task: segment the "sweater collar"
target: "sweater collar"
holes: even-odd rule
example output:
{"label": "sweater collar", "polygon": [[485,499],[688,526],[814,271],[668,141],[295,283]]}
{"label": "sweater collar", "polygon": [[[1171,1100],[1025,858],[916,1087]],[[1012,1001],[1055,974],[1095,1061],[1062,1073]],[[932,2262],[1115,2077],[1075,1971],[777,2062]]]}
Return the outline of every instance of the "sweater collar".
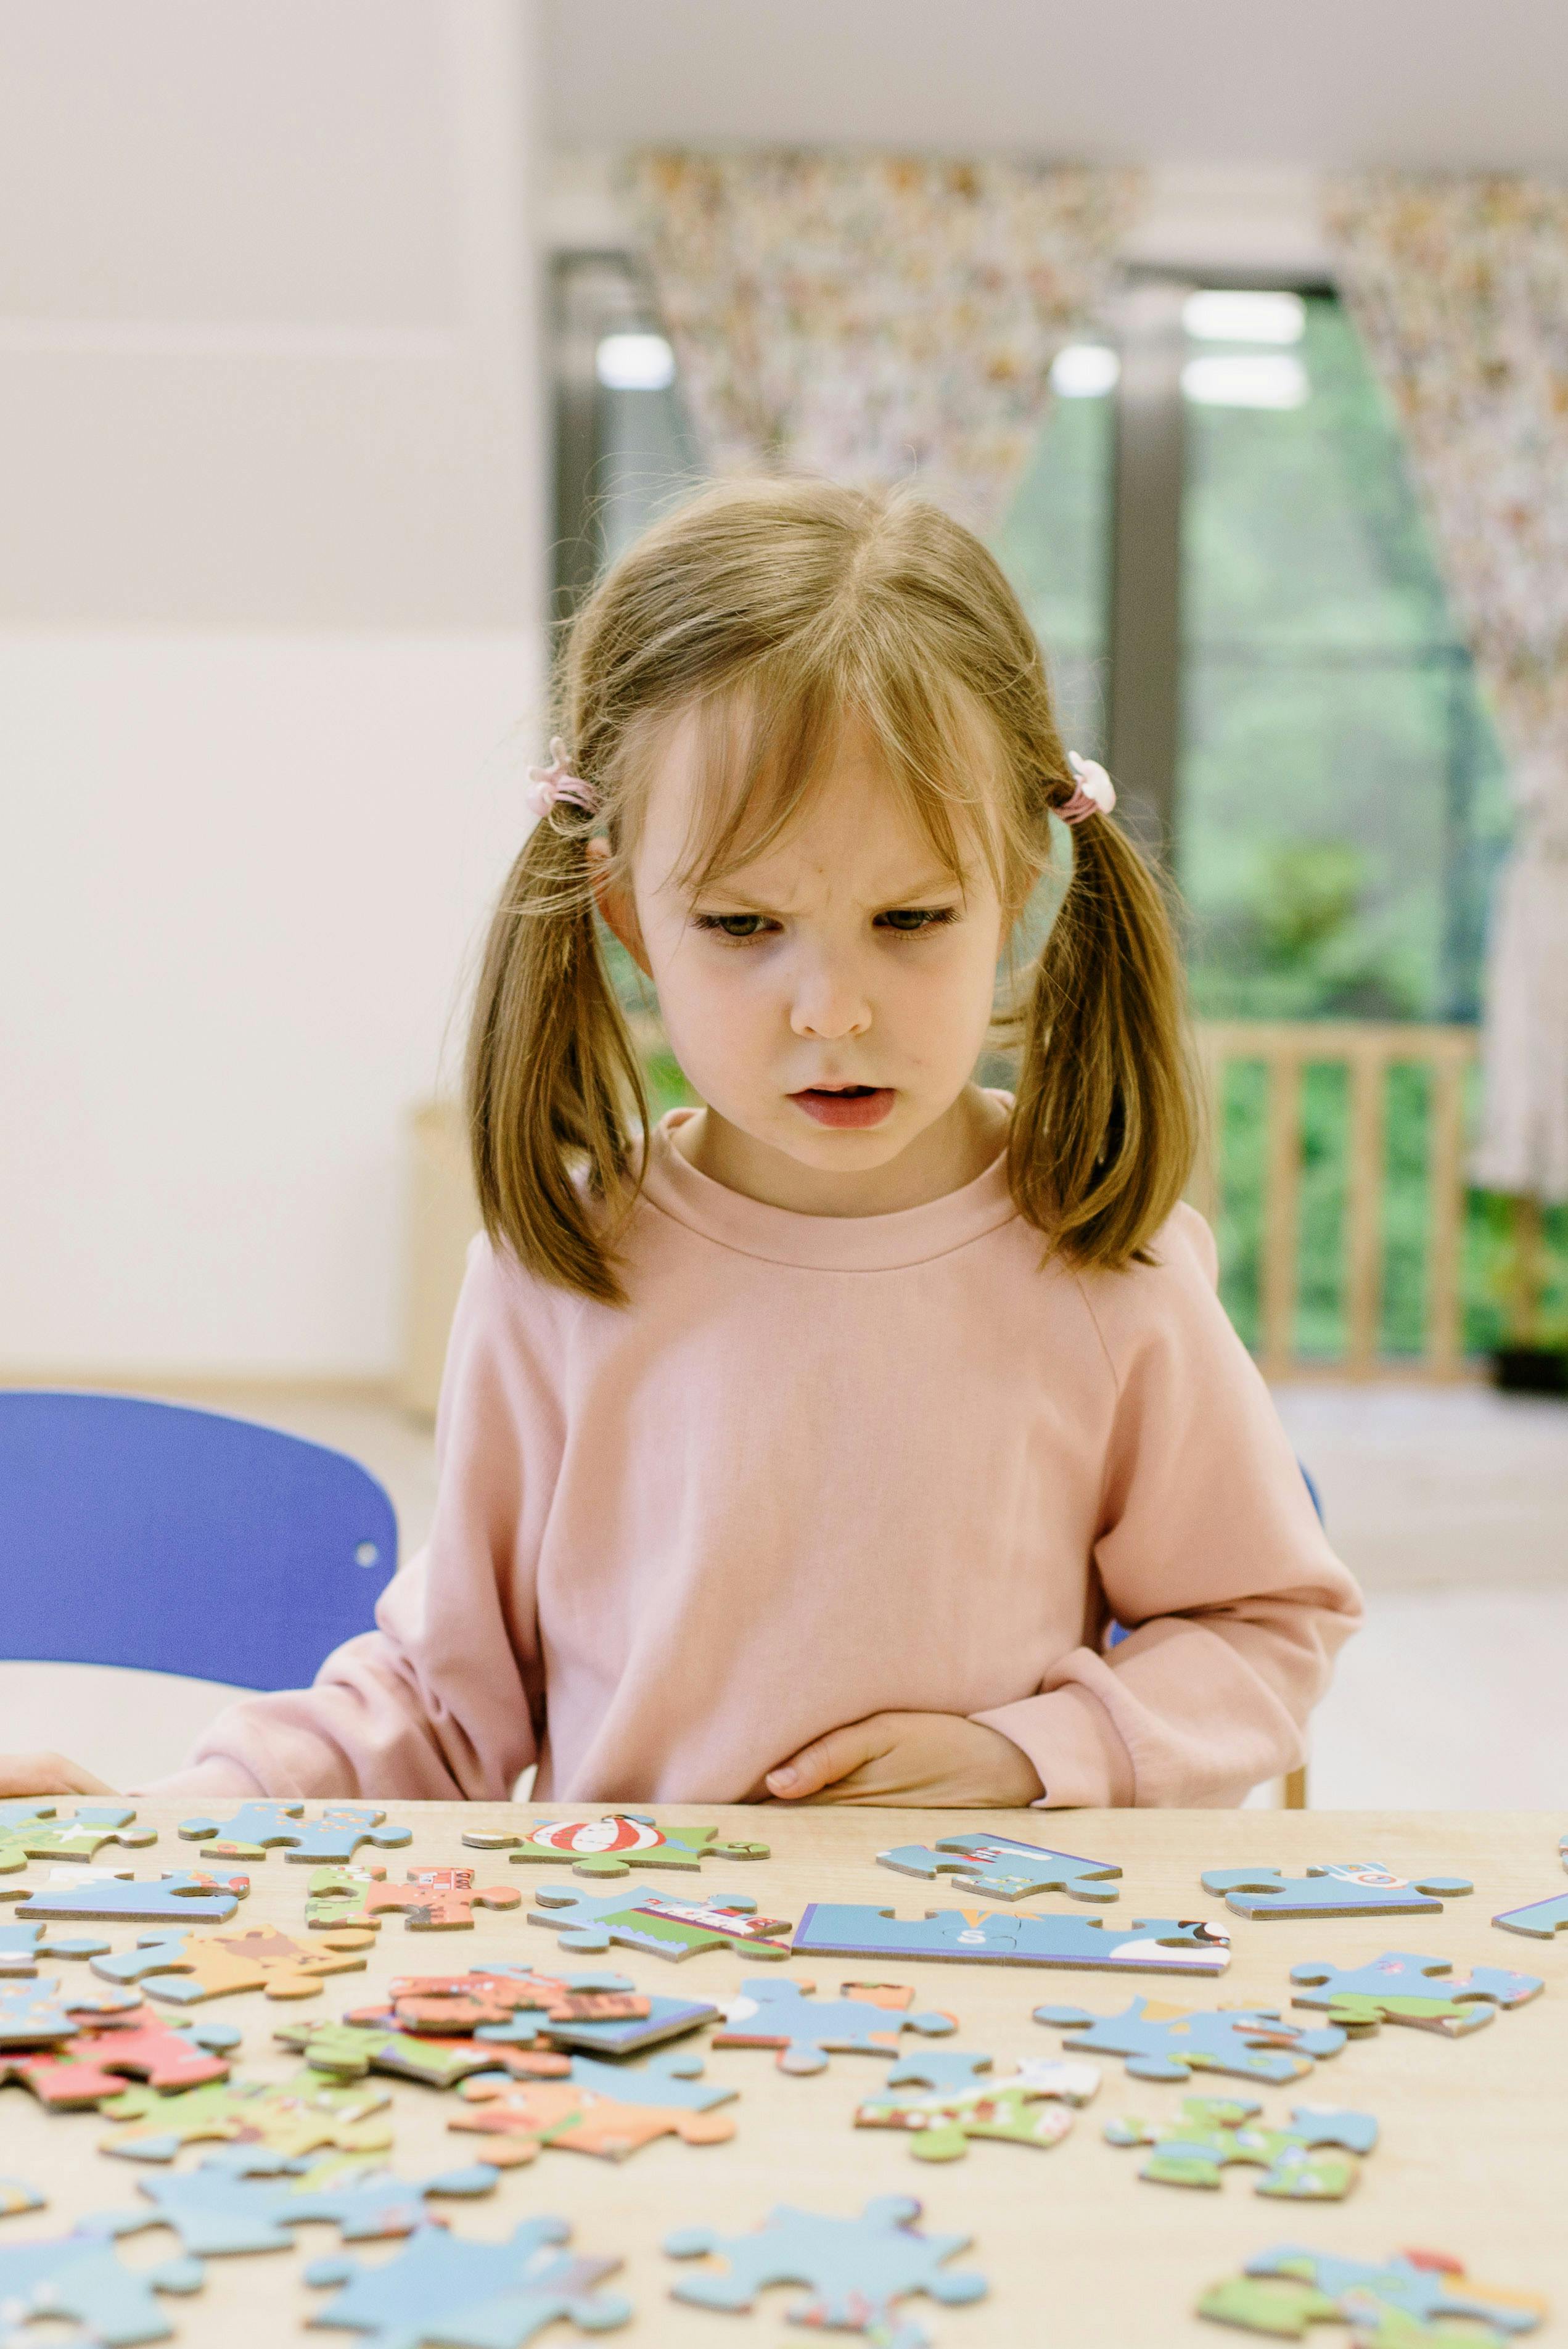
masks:
{"label": "sweater collar", "polygon": [[[673,1130],[696,1113],[688,1107],[670,1110],[654,1129],[642,1195],[650,1205],[706,1238],[754,1257],[802,1268],[858,1271],[893,1270],[938,1257],[1003,1225],[1016,1214],[1007,1182],[1006,1146],[973,1181],[937,1199],[905,1210],[872,1216],[813,1216],[759,1203],[720,1184],[693,1167],[673,1143]],[[1010,1108],[1011,1093],[987,1089]]]}

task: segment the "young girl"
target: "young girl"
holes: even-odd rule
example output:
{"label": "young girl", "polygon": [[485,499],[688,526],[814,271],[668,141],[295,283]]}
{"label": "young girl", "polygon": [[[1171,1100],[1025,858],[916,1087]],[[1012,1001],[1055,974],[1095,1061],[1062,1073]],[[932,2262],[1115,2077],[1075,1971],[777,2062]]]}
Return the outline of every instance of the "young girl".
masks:
{"label": "young girl", "polygon": [[[912,494],[871,495],[799,477],[722,482],[664,518],[607,573],[570,630],[561,742],[492,925],[472,1023],[468,1106],[482,1216],[453,1326],[438,1422],[439,1489],[430,1538],[309,1689],[232,1704],[159,1795],[503,1799],[535,1761],[538,1796],[581,1803],[798,1800],[955,1806],[1226,1805],[1302,1759],[1306,1719],[1360,1610],[1354,1584],[1329,1550],[1265,1387],[1217,1302],[1212,1235],[1181,1195],[1193,1149],[1176,953],[1159,887],[1111,814],[1104,772],[1063,752],[1037,642],[996,562],[967,531]],[[638,1065],[595,944],[595,906],[655,985],[674,1054],[705,1107],[671,1111],[648,1134]],[[971,1079],[994,1022],[997,967],[1056,849],[1071,835],[1071,877],[1010,1030],[1022,1044],[1016,1097]]]}

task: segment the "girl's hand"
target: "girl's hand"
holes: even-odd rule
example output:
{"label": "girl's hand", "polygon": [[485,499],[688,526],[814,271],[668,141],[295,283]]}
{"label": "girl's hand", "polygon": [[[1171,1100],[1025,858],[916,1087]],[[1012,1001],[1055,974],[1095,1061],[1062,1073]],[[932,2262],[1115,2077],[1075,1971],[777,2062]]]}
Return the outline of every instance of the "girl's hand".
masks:
{"label": "girl's hand", "polygon": [[765,1782],[769,1794],[782,1800],[889,1806],[968,1807],[1024,1807],[1046,1792],[1031,1761],[1019,1746],[994,1729],[955,1714],[918,1713],[882,1713],[838,1729],[805,1746],[769,1773]]}
{"label": "girl's hand", "polygon": [[0,1798],[79,1794],[113,1794],[118,1791],[60,1754],[49,1751],[0,1756]]}

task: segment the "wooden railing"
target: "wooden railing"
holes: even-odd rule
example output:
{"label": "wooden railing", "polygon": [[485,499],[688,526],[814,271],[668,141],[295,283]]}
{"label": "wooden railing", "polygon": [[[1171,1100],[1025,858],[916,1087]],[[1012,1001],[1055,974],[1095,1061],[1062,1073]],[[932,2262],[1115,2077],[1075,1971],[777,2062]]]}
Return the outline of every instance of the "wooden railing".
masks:
{"label": "wooden railing", "polygon": [[1425,1334],[1421,1352],[1397,1362],[1401,1375],[1443,1380],[1462,1374],[1461,1247],[1464,1205],[1464,1088],[1476,1041],[1469,1028],[1360,1022],[1207,1022],[1197,1030],[1206,1095],[1205,1141],[1189,1195],[1212,1223],[1221,1210],[1220,1148],[1224,1070],[1234,1061],[1263,1062],[1268,1071],[1259,1307],[1261,1366],[1272,1379],[1305,1369],[1296,1345],[1305,1071],[1323,1062],[1346,1069],[1349,1098],[1343,1240],[1346,1347],[1330,1367],[1340,1377],[1372,1378],[1386,1369],[1379,1350],[1384,1248],[1382,1208],[1387,1181],[1386,1105],[1388,1071],[1398,1064],[1419,1064],[1429,1074]]}

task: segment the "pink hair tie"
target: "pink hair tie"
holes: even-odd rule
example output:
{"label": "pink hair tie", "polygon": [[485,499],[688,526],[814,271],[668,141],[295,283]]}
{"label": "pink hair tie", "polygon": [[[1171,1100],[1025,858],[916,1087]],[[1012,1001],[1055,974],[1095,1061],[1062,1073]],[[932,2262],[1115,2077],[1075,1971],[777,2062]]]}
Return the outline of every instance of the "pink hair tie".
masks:
{"label": "pink hair tie", "polygon": [[1068,763],[1078,786],[1072,797],[1053,810],[1065,823],[1075,824],[1092,815],[1110,812],[1116,805],[1116,791],[1105,768],[1097,761],[1081,758],[1070,750],[1067,755]]}
{"label": "pink hair tie", "polygon": [[523,794],[525,804],[531,812],[542,818],[558,802],[567,801],[592,813],[597,812],[600,802],[593,785],[568,772],[565,746],[562,738],[553,737],[550,744],[552,764],[547,768],[530,767],[529,784]]}

